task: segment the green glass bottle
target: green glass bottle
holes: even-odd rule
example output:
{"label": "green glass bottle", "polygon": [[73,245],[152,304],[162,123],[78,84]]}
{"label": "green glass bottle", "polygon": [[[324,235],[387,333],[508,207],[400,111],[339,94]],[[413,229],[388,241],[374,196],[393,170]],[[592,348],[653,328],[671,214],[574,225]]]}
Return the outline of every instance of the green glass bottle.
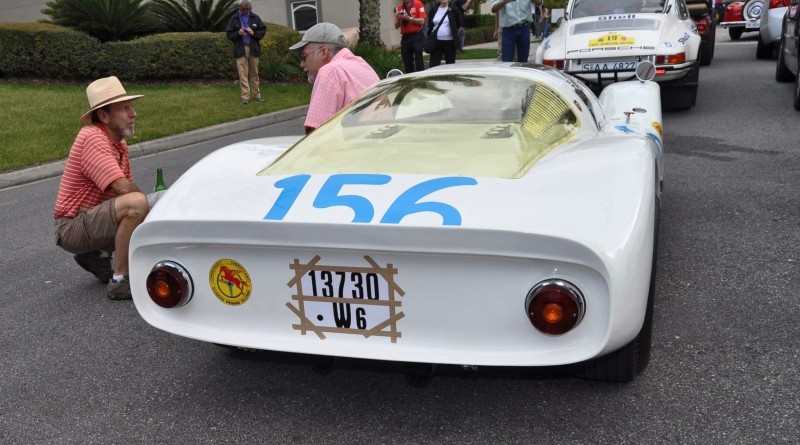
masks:
{"label": "green glass bottle", "polygon": [[154,188],[155,193],[156,192],[168,190],[164,182],[163,176],[163,172],[161,168],[157,168],[157,175],[156,184]]}

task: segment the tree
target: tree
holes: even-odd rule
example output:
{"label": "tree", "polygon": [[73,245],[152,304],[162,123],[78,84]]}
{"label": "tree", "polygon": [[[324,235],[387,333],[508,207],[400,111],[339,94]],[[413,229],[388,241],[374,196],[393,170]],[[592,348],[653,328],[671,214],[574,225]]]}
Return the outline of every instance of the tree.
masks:
{"label": "tree", "polygon": [[165,30],[176,32],[197,32],[201,31],[218,32],[225,31],[227,23],[231,16],[236,13],[236,6],[237,0],[219,0],[214,4],[215,0],[167,0],[153,0],[151,7],[153,15],[159,19]]}
{"label": "tree", "polygon": [[95,37],[104,42],[108,41],[127,40],[140,36],[154,33],[159,27],[149,11],[149,5],[142,0],[51,0],[46,3],[46,8],[42,10],[43,14],[48,15],[55,24],[79,30]]}
{"label": "tree", "polygon": [[359,32],[360,30],[359,42],[376,46],[384,46],[380,34],[380,0],[359,0]]}

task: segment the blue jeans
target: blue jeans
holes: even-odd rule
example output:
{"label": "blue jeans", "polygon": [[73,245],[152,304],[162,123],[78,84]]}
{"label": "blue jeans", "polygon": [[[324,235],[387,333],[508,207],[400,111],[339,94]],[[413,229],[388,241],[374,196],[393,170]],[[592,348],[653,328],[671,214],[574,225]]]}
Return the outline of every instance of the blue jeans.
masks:
{"label": "blue jeans", "polygon": [[512,62],[516,52],[516,61],[523,63],[527,63],[530,51],[530,46],[531,32],[529,26],[520,26],[515,28],[503,28],[502,35],[502,61],[507,62]]}

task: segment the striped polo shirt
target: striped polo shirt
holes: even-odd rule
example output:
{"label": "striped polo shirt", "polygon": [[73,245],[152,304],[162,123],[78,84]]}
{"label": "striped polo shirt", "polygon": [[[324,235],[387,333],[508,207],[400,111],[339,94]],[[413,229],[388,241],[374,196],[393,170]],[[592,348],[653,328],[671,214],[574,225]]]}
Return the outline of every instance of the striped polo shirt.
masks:
{"label": "striped polo shirt", "polygon": [[101,123],[81,128],[72,146],[61,179],[54,214],[55,219],[63,217],[76,217],[80,208],[89,209],[117,195],[109,186],[112,182],[124,177],[133,182],[130,166],[127,143],[123,140],[115,144]]}

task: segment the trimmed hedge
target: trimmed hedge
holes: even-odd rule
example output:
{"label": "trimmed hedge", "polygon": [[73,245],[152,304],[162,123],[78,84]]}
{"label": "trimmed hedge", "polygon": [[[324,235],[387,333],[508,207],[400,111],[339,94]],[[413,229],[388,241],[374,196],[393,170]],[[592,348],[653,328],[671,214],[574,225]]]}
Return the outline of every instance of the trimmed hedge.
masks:
{"label": "trimmed hedge", "polygon": [[[14,23],[0,25],[0,76],[9,76],[85,80],[114,75],[124,80],[159,79],[234,79],[238,77],[233,56],[233,46],[223,33],[198,32],[157,34],[129,41],[104,43],[81,32],[46,23]],[[298,81],[303,79],[299,63],[287,48],[301,38],[298,32],[276,24],[268,24],[267,36],[261,41],[262,53],[259,62],[261,78],[272,81]]]}

